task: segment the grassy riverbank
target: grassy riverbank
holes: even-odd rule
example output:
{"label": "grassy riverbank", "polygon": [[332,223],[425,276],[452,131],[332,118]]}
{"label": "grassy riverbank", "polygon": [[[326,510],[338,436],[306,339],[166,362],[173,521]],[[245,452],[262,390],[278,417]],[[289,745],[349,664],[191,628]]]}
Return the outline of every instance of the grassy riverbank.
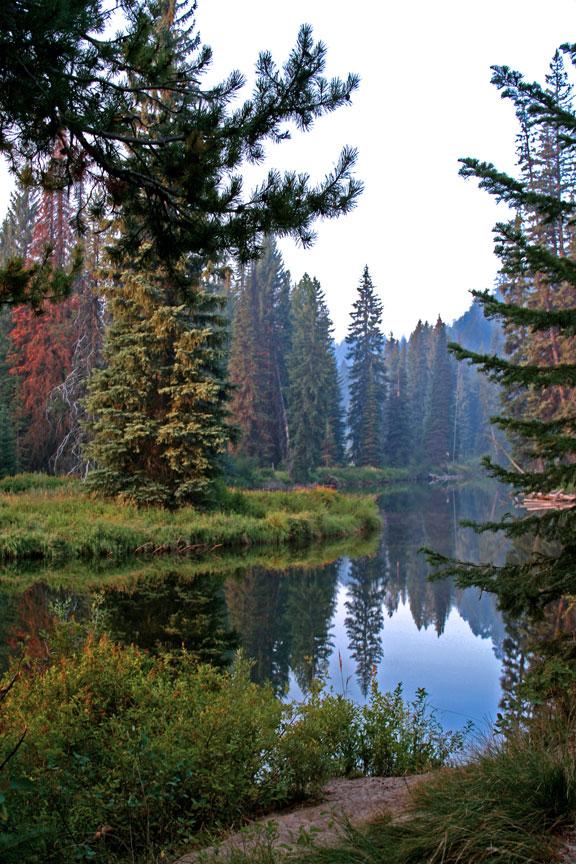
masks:
{"label": "grassy riverbank", "polygon": [[121,559],[138,554],[201,554],[216,549],[235,549],[262,546],[278,547],[284,544],[300,545],[337,538],[366,536],[381,527],[376,503],[372,498],[346,495],[324,488],[296,490],[288,492],[238,492],[225,494],[221,509],[204,512],[188,507],[172,512],[157,508],[138,509],[127,504],[86,495],[78,483],[24,476],[0,483],[0,561]]}

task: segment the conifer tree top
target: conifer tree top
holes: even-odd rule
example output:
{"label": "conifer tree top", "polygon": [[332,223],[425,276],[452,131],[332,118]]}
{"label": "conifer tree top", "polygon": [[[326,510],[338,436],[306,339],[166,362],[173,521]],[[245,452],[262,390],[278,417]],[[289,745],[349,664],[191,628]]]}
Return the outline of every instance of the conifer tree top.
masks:
{"label": "conifer tree top", "polygon": [[306,246],[314,240],[313,220],[347,212],[354,205],[362,186],[352,173],[357,153],[345,146],[333,170],[315,187],[305,173],[269,171],[257,188],[245,193],[241,173],[242,162],[261,163],[267,142],[279,142],[289,137],[289,123],[306,132],[318,117],[348,104],[359,80],[356,75],[328,80],[323,76],[327,47],[313,39],[311,28],[303,25],[287,61],[280,68],[267,51],[259,54],[253,97],[234,104],[245,82],[241,72],[233,71],[223,83],[203,89],[201,81],[211,61],[211,49],[202,45],[194,31],[195,1],[187,0],[174,4],[163,0],[119,0],[125,23],[120,35],[107,36],[111,12],[103,0],[34,0],[0,4],[0,143],[15,172],[32,184],[44,183],[55,137],[65,128],[68,134],[63,184],[89,179],[98,185],[93,203],[100,208],[122,211],[126,225],[121,249],[134,257],[142,254],[143,240],[152,240],[155,254],[167,264],[177,262],[182,254],[196,253],[206,261],[227,248],[246,260],[259,254],[265,234],[293,235]]}

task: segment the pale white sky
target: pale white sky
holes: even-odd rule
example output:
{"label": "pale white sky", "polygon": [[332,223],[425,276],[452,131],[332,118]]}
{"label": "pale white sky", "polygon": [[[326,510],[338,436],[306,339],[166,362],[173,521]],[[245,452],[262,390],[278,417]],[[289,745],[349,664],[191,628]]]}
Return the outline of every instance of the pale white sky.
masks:
{"label": "pale white sky", "polygon": [[[363,267],[367,263],[384,303],[384,330],[408,335],[419,317],[434,320],[439,312],[448,322],[469,307],[469,289],[492,287],[498,265],[492,253],[492,225],[504,216],[486,194],[458,176],[458,157],[471,155],[492,162],[504,170],[514,171],[516,125],[512,106],[489,84],[491,64],[505,64],[523,72],[527,78],[542,81],[555,48],[562,42],[576,41],[576,0],[483,0],[482,4],[450,0],[398,2],[359,0],[292,0],[288,3],[258,0],[199,0],[197,23],[203,41],[213,46],[213,78],[222,78],[234,67],[250,76],[259,50],[270,50],[279,64],[286,58],[302,22],[313,24],[315,37],[328,44],[328,76],[357,72],[363,80],[351,106],[321,120],[312,132],[270,149],[268,162],[255,176],[272,166],[308,172],[317,180],[333,167],[343,143],[359,148],[358,174],[366,188],[353,214],[318,226],[318,240],[310,250],[298,249],[291,240],[280,241],[285,261],[295,280],[306,271],[319,279],[326,294],[339,339],[345,335],[350,308]],[[0,171],[0,217],[5,211],[10,185],[5,170]]]}

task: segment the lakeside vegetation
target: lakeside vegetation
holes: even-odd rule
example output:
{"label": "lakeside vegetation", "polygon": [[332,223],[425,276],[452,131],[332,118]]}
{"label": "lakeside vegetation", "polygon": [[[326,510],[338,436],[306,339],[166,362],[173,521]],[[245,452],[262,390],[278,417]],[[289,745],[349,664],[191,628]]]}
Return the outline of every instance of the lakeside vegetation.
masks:
{"label": "lakeside vegetation", "polygon": [[0,773],[3,830],[0,834],[0,853],[4,862],[79,861],[153,861],[165,858],[178,845],[195,843],[204,831],[241,823],[242,819],[316,795],[329,777],[422,772],[443,765],[464,748],[463,733],[447,733],[427,710],[425,690],[419,691],[411,702],[404,701],[400,686],[392,693],[380,693],[374,679],[369,703],[361,708],[344,697],[315,690],[305,704],[287,704],[274,696],[271,687],[251,683],[248,664],[239,657],[229,670],[218,671],[180,653],[177,660],[169,653],[154,657],[133,647],[116,644],[93,623],[87,629],[71,621],[55,627],[49,637],[50,651],[42,659],[27,658],[12,670],[18,676],[1,702],[2,747],[8,751],[15,748],[25,728],[25,742],[7,773]]}
{"label": "lakeside vegetation", "polygon": [[346,496],[331,489],[316,488],[282,492],[245,492],[226,493],[223,497],[223,508],[205,512],[187,506],[173,512],[159,507],[138,508],[132,505],[85,494],[76,482],[65,483],[48,478],[46,484],[32,474],[29,485],[25,476],[5,480],[3,489],[18,489],[17,493],[0,490],[0,560],[6,561],[79,559],[88,561],[106,558],[120,560],[136,554],[201,554],[216,548],[231,549],[265,545],[275,547],[285,544],[299,545],[342,537],[364,536],[380,529],[380,519],[375,501],[371,498]]}
{"label": "lakeside vegetation", "polygon": [[480,749],[474,760],[463,766],[444,770],[411,789],[409,803],[403,818],[395,822],[387,814],[372,824],[361,828],[346,827],[344,839],[335,846],[323,847],[321,835],[310,838],[305,852],[280,850],[273,846],[272,838],[262,837],[249,853],[236,852],[228,857],[229,864],[356,864],[477,864],[548,864],[560,860],[564,833],[573,826],[576,815],[576,760],[574,752],[574,717],[569,722],[553,710],[527,728],[499,741],[491,741]]}

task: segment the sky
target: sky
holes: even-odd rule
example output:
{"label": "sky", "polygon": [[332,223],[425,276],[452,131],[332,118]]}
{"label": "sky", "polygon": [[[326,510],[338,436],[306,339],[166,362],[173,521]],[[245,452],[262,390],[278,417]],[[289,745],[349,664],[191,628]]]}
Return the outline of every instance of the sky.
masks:
{"label": "sky", "polygon": [[[358,73],[362,81],[349,106],[319,120],[309,134],[295,133],[291,141],[269,146],[267,162],[246,176],[248,189],[272,167],[307,172],[315,182],[332,170],[344,143],[359,150],[356,173],[366,186],[355,210],[343,218],[318,223],[315,246],[305,251],[288,238],[279,241],[284,260],[295,281],[306,272],[318,278],[327,297],[338,341],[345,336],[356,288],[366,264],[384,305],[383,330],[407,337],[419,319],[452,321],[470,306],[469,290],[492,288],[499,264],[492,252],[492,226],[508,214],[473,183],[458,177],[458,157],[474,156],[514,173],[516,123],[513,108],[490,83],[490,65],[507,65],[522,72],[527,79],[543,81],[556,46],[576,39],[576,0],[484,0],[479,4],[454,0],[379,0],[306,0],[279,2],[260,0],[199,0],[196,21],[202,40],[213,48],[212,81],[224,78],[233,67],[242,70],[250,82],[259,50],[269,50],[280,65],[287,57],[302,23],[312,24],[315,37],[327,45],[327,76]],[[4,166],[0,166],[0,217],[5,212],[11,184]]]}

